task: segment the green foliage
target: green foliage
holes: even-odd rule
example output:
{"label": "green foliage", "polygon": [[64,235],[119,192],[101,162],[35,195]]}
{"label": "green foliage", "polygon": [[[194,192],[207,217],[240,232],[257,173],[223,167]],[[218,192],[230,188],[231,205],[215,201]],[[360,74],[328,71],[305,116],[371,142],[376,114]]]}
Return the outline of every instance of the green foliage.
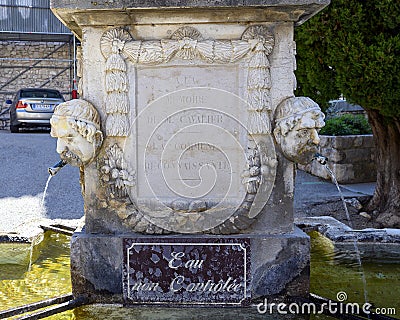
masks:
{"label": "green foliage", "polygon": [[376,110],[388,120],[392,120],[400,118],[400,0],[332,0],[329,6],[296,30],[296,37],[298,60],[298,69],[296,73],[299,87],[295,95],[306,95],[311,97],[324,108],[328,100],[338,98],[341,92],[351,102],[361,105],[367,110]]}
{"label": "green foliage", "polygon": [[371,128],[365,116],[361,115],[344,114],[344,115],[331,118],[325,121],[325,126],[321,130],[319,134],[324,135],[338,136],[349,135],[367,134],[371,134],[372,132]]}

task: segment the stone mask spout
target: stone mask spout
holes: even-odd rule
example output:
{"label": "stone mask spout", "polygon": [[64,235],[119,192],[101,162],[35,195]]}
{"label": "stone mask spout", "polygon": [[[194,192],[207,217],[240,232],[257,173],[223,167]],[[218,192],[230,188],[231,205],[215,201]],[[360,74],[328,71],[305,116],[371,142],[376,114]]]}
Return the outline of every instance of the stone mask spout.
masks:
{"label": "stone mask spout", "polygon": [[67,163],[65,160],[61,160],[58,162],[53,166],[48,168],[48,171],[51,176],[53,176],[57,174]]}

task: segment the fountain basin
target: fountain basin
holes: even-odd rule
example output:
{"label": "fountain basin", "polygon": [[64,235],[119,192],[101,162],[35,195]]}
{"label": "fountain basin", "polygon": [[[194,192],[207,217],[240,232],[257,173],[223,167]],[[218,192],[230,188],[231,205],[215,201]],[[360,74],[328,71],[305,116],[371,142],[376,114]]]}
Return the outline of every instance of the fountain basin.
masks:
{"label": "fountain basin", "polygon": [[44,238],[43,234],[43,230],[38,227],[34,227],[31,225],[26,227],[19,233],[14,233],[0,234],[0,265],[24,265],[27,269],[34,258],[33,251],[34,246],[38,245]]}
{"label": "fountain basin", "polygon": [[[71,292],[69,255],[70,251],[70,237],[46,231],[43,241],[32,249],[37,256],[29,271],[24,264],[20,266],[14,264],[0,264],[0,282],[1,302],[2,310],[53,297]],[[348,298],[346,302],[354,302],[363,303],[363,286],[357,263],[349,258],[349,250],[339,251],[339,241],[334,242],[327,237],[329,232],[322,230],[329,227],[324,227],[320,227],[321,233],[315,231],[310,233],[311,243],[311,264],[310,291],[321,296],[336,300],[338,292],[346,292]],[[196,315],[198,320],[213,317],[219,319],[241,317],[248,319],[301,319],[300,315],[258,314],[255,304],[249,308],[217,308],[211,310],[207,308],[170,308],[138,306],[134,308],[123,308],[121,304],[111,305],[101,305],[97,304],[80,307],[48,318],[56,320],[65,319],[74,319],[78,320],[111,318],[116,319],[125,319],[131,317],[137,319],[187,319]],[[397,276],[400,272],[400,254],[396,258],[384,259],[369,255],[367,251],[362,251],[362,258],[367,287],[369,302],[380,308],[398,308],[398,298],[400,294],[400,280]],[[400,241],[392,242],[392,247],[400,248]],[[318,315],[318,319],[332,319],[326,316]],[[330,226],[331,231],[341,225]],[[379,248],[379,243],[374,244]]]}
{"label": "fountain basin", "polygon": [[400,258],[400,231],[397,229],[375,229],[371,228],[360,230],[355,230],[333,218],[328,216],[322,216],[318,217],[307,217],[297,218],[295,221],[300,228],[317,231],[326,238],[332,247],[333,251],[341,254],[343,259],[355,260],[354,245],[354,240],[356,240],[360,255],[363,260],[378,261],[381,263],[389,263],[392,261],[399,262]]}

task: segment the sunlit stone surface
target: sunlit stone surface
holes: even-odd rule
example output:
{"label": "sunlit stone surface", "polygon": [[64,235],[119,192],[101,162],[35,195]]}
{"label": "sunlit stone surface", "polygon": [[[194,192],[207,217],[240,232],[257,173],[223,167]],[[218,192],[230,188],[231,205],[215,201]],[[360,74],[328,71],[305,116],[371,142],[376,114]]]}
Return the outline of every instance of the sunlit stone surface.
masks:
{"label": "sunlit stone surface", "polygon": [[[71,251],[73,294],[89,294],[94,301],[121,302],[128,304],[163,302],[171,304],[244,305],[261,296],[305,295],[308,291],[309,238],[293,225],[294,162],[305,161],[302,151],[292,154],[295,146],[307,146],[307,156],[317,144],[317,131],[323,122],[318,106],[297,104],[307,98],[294,98],[295,44],[293,40],[294,25],[301,23],[327,5],[330,1],[198,1],[181,8],[176,1],[135,2],[135,6],[125,1],[100,2],[53,0],[52,6],[55,13],[82,40],[82,54],[79,87],[81,98],[93,104],[99,112],[104,141],[96,159],[82,166],[86,222],[85,228],[73,236]],[[286,100],[300,107],[285,114]],[[274,135],[274,129],[282,124],[289,127],[282,129],[280,138]],[[180,258],[188,268],[174,269]],[[240,261],[229,260],[237,256]]]}

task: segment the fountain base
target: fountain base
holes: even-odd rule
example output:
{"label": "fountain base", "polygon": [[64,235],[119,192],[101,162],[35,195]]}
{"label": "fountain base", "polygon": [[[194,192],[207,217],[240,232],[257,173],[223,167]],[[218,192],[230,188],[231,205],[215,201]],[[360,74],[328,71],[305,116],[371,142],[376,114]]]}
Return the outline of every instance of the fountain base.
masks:
{"label": "fountain base", "polygon": [[92,302],[105,303],[187,305],[243,306],[258,298],[265,297],[307,296],[309,289],[309,237],[298,228],[294,232],[280,235],[262,234],[231,235],[227,236],[197,235],[152,236],[131,233],[122,235],[101,235],[78,232],[73,235],[71,242],[71,273],[74,296],[87,295]]}

